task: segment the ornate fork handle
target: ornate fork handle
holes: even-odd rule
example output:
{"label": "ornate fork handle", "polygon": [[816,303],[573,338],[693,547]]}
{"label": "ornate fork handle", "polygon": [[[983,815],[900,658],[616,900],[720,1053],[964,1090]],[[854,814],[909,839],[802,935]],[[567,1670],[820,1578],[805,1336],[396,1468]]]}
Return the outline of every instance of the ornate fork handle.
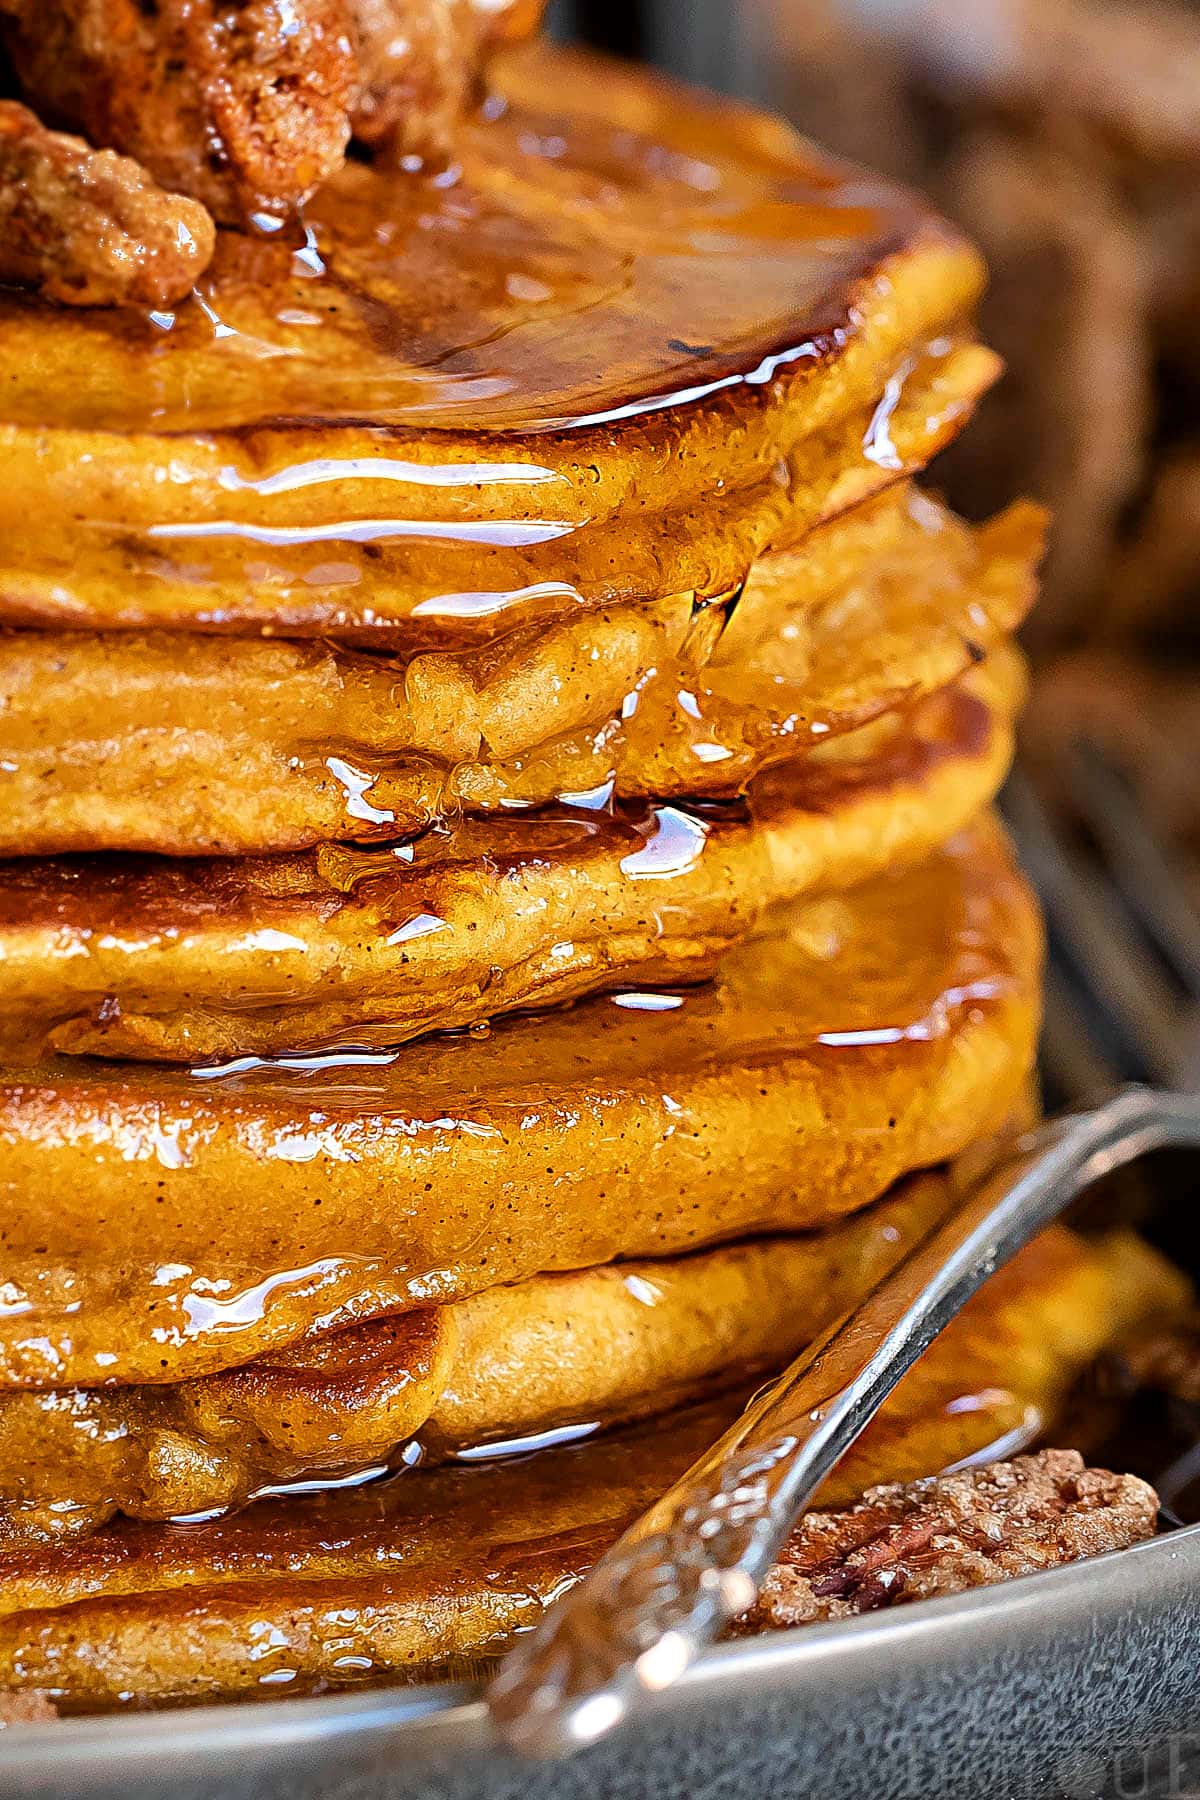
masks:
{"label": "ornate fork handle", "polygon": [[1157,1148],[1200,1147],[1200,1097],[1131,1087],[1092,1111],[1062,1117],[1016,1139],[984,1181],[852,1312],[797,1358],[675,1486],[638,1521],[537,1627],[514,1646],[488,1690],[488,1702],[498,1730],[514,1747],[534,1755],[560,1755],[598,1739],[678,1677],[731,1619],[754,1602],[761,1582],[814,1491],[908,1369],[983,1282],[1099,1176]]}

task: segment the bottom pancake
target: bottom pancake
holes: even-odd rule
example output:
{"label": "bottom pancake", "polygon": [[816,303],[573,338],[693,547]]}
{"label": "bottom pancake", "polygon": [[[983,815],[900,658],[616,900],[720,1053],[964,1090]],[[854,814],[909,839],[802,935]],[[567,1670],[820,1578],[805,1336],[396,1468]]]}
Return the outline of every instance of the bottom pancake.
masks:
{"label": "bottom pancake", "polygon": [[[39,1691],[71,1710],[268,1695],[383,1678],[427,1676],[453,1659],[490,1657],[592,1564],[628,1523],[711,1442],[737,1408],[733,1400],[585,1443],[512,1460],[405,1473],[367,1487],[260,1502],[231,1518],[181,1527],[121,1521],[79,1540],[11,1547],[0,1555],[0,1688]],[[1125,1233],[1092,1246],[1055,1227],[988,1284],[915,1369],[821,1493],[822,1504],[839,1505],[871,1484],[1009,1451],[1041,1434],[1071,1379],[1105,1343],[1147,1316],[1183,1304],[1179,1278]]]}

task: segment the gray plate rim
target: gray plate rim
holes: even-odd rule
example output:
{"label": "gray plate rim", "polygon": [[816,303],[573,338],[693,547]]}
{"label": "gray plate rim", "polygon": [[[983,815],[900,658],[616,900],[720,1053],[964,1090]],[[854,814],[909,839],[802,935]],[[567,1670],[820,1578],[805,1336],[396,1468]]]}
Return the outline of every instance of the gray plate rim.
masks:
{"label": "gray plate rim", "polygon": [[[926,1665],[970,1656],[973,1642],[982,1648],[1002,1636],[1012,1641],[1043,1636],[1051,1615],[1063,1622],[1113,1617],[1149,1599],[1163,1604],[1200,1587],[1200,1527],[1198,1523],[1077,1564],[841,1622],[808,1626],[717,1646],[706,1653],[675,1687],[651,1703],[656,1713],[811,1681],[824,1688],[845,1688],[882,1675],[897,1656]],[[383,1736],[426,1750],[494,1754],[497,1748],[477,1684],[440,1684],[371,1688],[336,1695],[170,1708],[159,1711],[89,1716],[8,1728],[0,1733],[0,1788],[16,1793],[23,1778],[117,1777],[168,1755],[187,1758],[195,1771],[243,1752],[256,1759]]]}

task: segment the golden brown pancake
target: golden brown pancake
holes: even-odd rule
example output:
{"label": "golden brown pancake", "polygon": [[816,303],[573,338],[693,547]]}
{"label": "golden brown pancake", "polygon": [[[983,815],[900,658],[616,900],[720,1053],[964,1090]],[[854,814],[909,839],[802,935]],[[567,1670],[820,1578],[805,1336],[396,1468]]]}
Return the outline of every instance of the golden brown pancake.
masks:
{"label": "golden brown pancake", "polygon": [[0,1391],[0,1526],[50,1537],[89,1529],[115,1513],[163,1519],[227,1508],[266,1486],[362,1470],[418,1454],[425,1462],[474,1448],[661,1412],[782,1362],[861,1297],[952,1206],[957,1190],[947,1173],[914,1177],[877,1205],[823,1232],[756,1239],[678,1258],[629,1261],[492,1288],[452,1305],[388,1317],[313,1338],[240,1368],[177,1385]]}
{"label": "golden brown pancake", "polygon": [[1031,1066],[1038,1011],[1040,930],[1035,908],[994,825],[984,822],[912,871],[887,874],[851,894],[784,908],[723,960],[713,983],[689,993],[631,992],[493,1025],[489,1036],[447,1035],[387,1052],[260,1065],[250,1058],[208,1078],[171,1067],[76,1060],[7,1074],[0,1085],[0,1180],[6,1216],[5,1305],[0,1316],[0,1382],[50,1387],[177,1380],[244,1363],[323,1328],[452,1299],[534,1274],[634,1257],[664,1256],[756,1232],[785,1232],[830,1222],[872,1201],[905,1173],[950,1158],[1007,1119]]}
{"label": "golden brown pancake", "polygon": [[655,803],[596,810],[584,806],[474,820],[381,850],[331,846],[289,857],[196,861],[104,857],[0,864],[0,1027],[10,1058],[57,1051],[195,1063],[346,1045],[388,1045],[433,1029],[469,1026],[520,1008],[547,1007],[620,984],[671,985],[702,980],[776,903],[835,890],[918,859],[972,818],[992,797],[1007,766],[1019,677],[1011,651],[913,708],[762,774],[744,802],[707,809]]}
{"label": "golden brown pancake", "polygon": [[[781,125],[586,57],[542,49],[514,56],[440,171],[347,162],[291,229],[221,236],[210,271],[174,313],[55,308],[0,294],[0,1051],[0,1684],[80,1707],[314,1688],[490,1655],[572,1581],[731,1415],[712,1395],[763,1374],[841,1314],[951,1203],[967,1170],[1029,1092],[1039,1005],[1040,920],[988,807],[1007,765],[1024,674],[1011,638],[1028,602],[1041,521],[1029,507],[969,528],[911,485],[999,373],[970,326],[982,276],[976,253],[913,196],[826,160]],[[1181,1299],[1179,1285],[1135,1239],[1092,1246],[1052,1230],[955,1322],[834,1478],[827,1497],[1031,1440],[1075,1372],[1115,1330]],[[567,1435],[596,1441],[511,1459],[513,1445]],[[649,1431],[628,1424],[702,1396],[704,1406]]]}
{"label": "golden brown pancake", "polygon": [[740,599],[697,611],[690,595],[587,611],[474,648],[383,656],[325,643],[155,633],[15,632],[0,634],[0,855],[26,855],[102,849],[197,854],[301,849],[325,839],[390,840],[428,826],[437,814],[544,805],[563,795],[671,796],[736,794],[763,765],[797,754],[956,679],[1014,629],[1032,599],[1041,520],[1033,507],[1015,508],[982,530],[970,530],[930,499],[904,485],[826,525],[799,549],[760,558]]}
{"label": "golden brown pancake", "polygon": [[757,554],[896,481],[947,442],[999,367],[964,327],[982,284],[976,253],[911,195],[829,162],[780,124],[583,56],[541,49],[515,57],[498,79],[509,104],[463,127],[455,171],[437,178],[348,163],[306,208],[307,240],[224,233],[197,296],[173,314],[54,309],[12,294],[0,299],[0,622],[74,629],[202,629],[298,636],[346,633],[382,641],[413,626],[460,643],[583,605],[732,592]]}
{"label": "golden brown pancake", "polygon": [[[516,1461],[404,1473],[376,1486],[258,1503],[234,1517],[182,1528],[126,1521],[59,1545],[12,1545],[0,1557],[0,1683],[11,1689],[37,1688],[72,1709],[282,1693],[396,1676],[421,1677],[456,1657],[495,1655],[515,1629],[529,1625],[719,1433],[737,1402],[686,1411],[674,1419]],[[1154,1255],[1124,1234],[1094,1247],[1055,1227],[994,1278],[916,1367],[821,1493],[823,1505],[841,1505],[873,1483],[1011,1451],[1044,1430],[1073,1375],[1107,1342],[1142,1319],[1183,1302],[1179,1281]]]}

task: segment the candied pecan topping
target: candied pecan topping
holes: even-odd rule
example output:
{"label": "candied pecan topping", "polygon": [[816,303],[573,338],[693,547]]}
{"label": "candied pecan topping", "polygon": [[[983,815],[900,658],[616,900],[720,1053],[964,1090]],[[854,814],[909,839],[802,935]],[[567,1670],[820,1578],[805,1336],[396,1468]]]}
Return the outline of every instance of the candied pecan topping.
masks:
{"label": "candied pecan topping", "polygon": [[450,154],[453,130],[492,47],[535,28],[543,0],[48,0],[0,0],[0,43],[23,95],[46,124],[83,133],[101,152],[44,130],[15,102],[4,123],[3,217],[7,229],[0,278],[31,284],[50,297],[75,304],[166,304],[185,293],[213,251],[212,220],[160,190],[200,201],[219,222],[234,224],[289,216],[340,163],[353,126],[364,142],[442,159]]}
{"label": "candied pecan topping", "polygon": [[192,200],[161,191],[136,163],[109,151],[95,151],[79,139],[46,130],[32,113],[16,102],[0,100],[0,279],[31,285],[53,300],[78,305],[129,303],[161,308],[186,295],[214,252],[214,228],[204,208]]}
{"label": "candied pecan topping", "polygon": [[398,156],[411,153],[433,158],[450,155],[454,125],[472,93],[489,50],[501,40],[509,41],[533,32],[541,15],[542,0],[500,0],[499,4],[476,0],[350,0],[362,84],[353,118],[355,137],[372,146],[385,146]]}
{"label": "candied pecan topping", "polygon": [[296,207],[342,162],[358,78],[346,0],[63,0],[0,0],[0,28],[24,97],[47,122],[83,132],[90,141],[135,157],[163,186],[201,200],[219,220],[237,224],[255,213],[282,216]]}
{"label": "candied pecan topping", "polygon": [[914,1482],[876,1486],[845,1512],[811,1513],[803,1519],[765,1582],[757,1605],[737,1624],[744,1631],[842,1618],[907,1601],[951,1593],[1050,1568],[1123,1547],[1154,1534],[1158,1501],[1153,1489],[1137,1478],[1086,1467],[1075,1451],[1047,1450],[1007,1462]]}
{"label": "candied pecan topping", "polygon": [[471,82],[468,39],[473,37],[472,9],[460,0],[433,0],[418,9],[410,0],[351,0],[362,85],[354,114],[354,133],[363,143],[389,147],[399,155],[410,152],[439,156],[447,152],[453,123],[465,101]]}

